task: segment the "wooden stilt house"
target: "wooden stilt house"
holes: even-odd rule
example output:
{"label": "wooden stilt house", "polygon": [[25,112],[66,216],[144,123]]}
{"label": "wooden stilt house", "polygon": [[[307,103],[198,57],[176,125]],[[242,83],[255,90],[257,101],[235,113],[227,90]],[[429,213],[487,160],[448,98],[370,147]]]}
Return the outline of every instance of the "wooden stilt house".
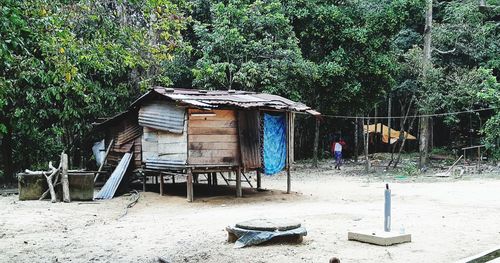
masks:
{"label": "wooden stilt house", "polygon": [[164,176],[183,175],[187,183],[187,201],[193,201],[193,184],[199,174],[206,174],[208,183],[215,184],[219,175],[229,184],[228,179],[223,173],[234,173],[236,177],[236,196],[242,196],[241,188],[242,178],[246,179],[245,173],[257,172],[257,188],[261,187],[260,181],[261,173],[272,174],[286,169],[287,175],[287,192],[290,192],[290,166],[293,161],[293,145],[294,113],[301,112],[314,115],[320,114],[305,105],[275,95],[242,91],[212,91],[155,87],[134,102],[127,111],[97,125],[106,132],[106,145],[113,141],[107,162],[115,165],[126,152],[133,152],[132,164],[134,168],[145,176],[156,173],[160,178],[160,193],[163,194]]}

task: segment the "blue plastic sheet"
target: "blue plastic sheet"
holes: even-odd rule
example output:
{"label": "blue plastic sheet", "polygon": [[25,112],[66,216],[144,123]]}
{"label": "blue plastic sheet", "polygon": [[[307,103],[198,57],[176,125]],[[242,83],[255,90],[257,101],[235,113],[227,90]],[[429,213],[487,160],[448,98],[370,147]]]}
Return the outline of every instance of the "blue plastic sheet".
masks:
{"label": "blue plastic sheet", "polygon": [[273,175],[281,171],[285,168],[286,162],[286,119],[284,114],[278,115],[273,115],[264,113],[264,137],[263,144],[264,166],[264,173],[267,175]]}
{"label": "blue plastic sheet", "polygon": [[250,230],[239,228],[235,226],[230,226],[225,229],[239,237],[238,238],[234,245],[234,248],[241,248],[254,245],[260,244],[270,240],[276,237],[285,236],[307,236],[307,230],[303,227],[293,229],[284,231],[266,231]]}

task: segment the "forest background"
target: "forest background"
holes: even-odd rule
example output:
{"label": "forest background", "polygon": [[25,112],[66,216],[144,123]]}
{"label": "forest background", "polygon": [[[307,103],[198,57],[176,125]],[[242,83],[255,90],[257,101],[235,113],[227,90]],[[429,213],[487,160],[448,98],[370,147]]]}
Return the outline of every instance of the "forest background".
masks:
{"label": "forest background", "polygon": [[[234,89],[273,93],[303,102],[324,114],[319,130],[319,153],[327,152],[333,136],[340,134],[352,140],[353,128],[361,123],[355,119],[332,118],[327,115],[370,116],[411,116],[405,119],[378,119],[398,130],[405,129],[425,139],[426,152],[438,147],[450,150],[470,145],[485,144],[492,159],[500,158],[500,86],[498,82],[500,75],[500,1],[496,0],[381,0],[232,0],[224,1],[202,0],[0,0],[0,181],[12,182],[14,174],[24,168],[45,166],[47,161],[54,159],[64,150],[69,154],[72,167],[84,167],[90,160],[91,146],[97,139],[92,133],[92,123],[101,117],[113,115],[126,109],[130,103],[152,86],[210,89]],[[316,124],[313,117],[298,116],[296,132],[296,159],[312,158]],[[489,110],[426,119],[410,117],[416,115],[485,109]]]}

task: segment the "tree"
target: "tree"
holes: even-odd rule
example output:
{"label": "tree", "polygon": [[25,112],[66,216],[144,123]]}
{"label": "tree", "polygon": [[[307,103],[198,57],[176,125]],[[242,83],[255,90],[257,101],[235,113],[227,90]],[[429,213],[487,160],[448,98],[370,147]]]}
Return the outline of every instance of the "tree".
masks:
{"label": "tree", "polygon": [[[2,142],[2,158],[5,174],[10,182],[15,170],[32,164],[43,163],[65,149],[73,158],[73,163],[79,166],[84,145],[89,138],[90,124],[100,116],[112,114],[125,108],[144,88],[156,83],[165,84],[170,83],[163,70],[162,64],[170,60],[174,51],[182,47],[181,34],[185,21],[178,6],[166,0],[141,2],[129,1],[77,1],[70,2],[64,1],[32,0],[15,1],[7,0],[1,5],[0,54],[1,58],[0,65],[0,131],[3,135]],[[156,41],[149,41],[153,36]]]}
{"label": "tree", "polygon": [[225,3],[212,3],[210,10],[211,18],[210,23],[200,23],[194,26],[196,36],[199,40],[196,45],[199,49],[201,56],[196,62],[196,66],[193,70],[194,77],[193,86],[210,89],[239,89],[255,91],[265,91],[277,94],[282,94],[295,99],[300,98],[298,80],[314,74],[314,69],[310,69],[310,64],[303,60],[297,44],[297,40],[288,19],[284,14],[279,1],[254,1],[232,0]]}

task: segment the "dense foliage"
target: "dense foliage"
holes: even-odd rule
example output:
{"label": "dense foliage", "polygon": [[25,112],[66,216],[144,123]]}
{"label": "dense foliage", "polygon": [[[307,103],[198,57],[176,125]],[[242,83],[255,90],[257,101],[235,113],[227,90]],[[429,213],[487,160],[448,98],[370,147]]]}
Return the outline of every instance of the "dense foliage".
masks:
{"label": "dense foliage", "polygon": [[[270,92],[305,102],[325,114],[371,114],[375,105],[384,104],[388,95],[401,104],[401,116],[411,97],[414,111],[432,113],[500,106],[499,2],[487,0],[484,7],[475,0],[460,1],[456,0],[434,2],[434,25],[432,33],[432,66],[425,73],[422,69],[422,53],[425,0],[400,0],[386,1],[364,0],[338,1],[316,0],[149,0],[145,1],[129,0],[80,1],[56,0],[0,0],[0,137],[2,141],[1,165],[6,176],[18,170],[44,162],[64,149],[71,154],[73,165],[84,165],[81,161],[91,142],[91,123],[100,117],[114,114],[122,110],[143,91],[152,85],[214,89],[238,89]],[[500,110],[483,114],[482,135],[489,149],[497,153],[500,134]],[[465,120],[458,115],[445,118],[446,125],[455,125]]]}

